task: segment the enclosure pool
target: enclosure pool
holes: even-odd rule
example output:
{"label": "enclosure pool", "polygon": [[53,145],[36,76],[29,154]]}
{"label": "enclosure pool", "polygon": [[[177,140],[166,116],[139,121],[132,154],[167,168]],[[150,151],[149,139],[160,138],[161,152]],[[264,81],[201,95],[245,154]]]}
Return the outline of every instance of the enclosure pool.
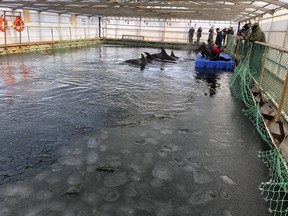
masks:
{"label": "enclosure pool", "polygon": [[257,152],[263,148],[256,131],[241,111],[241,103],[234,100],[229,91],[228,82],[231,73],[194,71],[194,55],[185,50],[174,50],[175,54],[181,58],[177,63],[151,62],[142,70],[137,66],[125,64],[123,60],[139,58],[142,52],[157,53],[160,49],[132,48],[117,46],[95,46],[73,50],[1,57],[0,71],[0,108],[1,112],[0,135],[0,215],[104,215],[155,215],[159,216],[178,215],[270,215],[258,189],[258,185],[268,178],[267,170],[257,156]]}

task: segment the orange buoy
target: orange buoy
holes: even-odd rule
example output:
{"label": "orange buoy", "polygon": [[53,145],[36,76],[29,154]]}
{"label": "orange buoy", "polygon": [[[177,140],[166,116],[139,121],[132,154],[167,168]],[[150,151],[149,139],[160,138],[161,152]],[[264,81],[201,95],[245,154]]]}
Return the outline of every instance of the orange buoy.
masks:
{"label": "orange buoy", "polygon": [[21,32],[23,31],[25,27],[25,23],[24,22],[19,15],[18,17],[17,15],[16,19],[13,24],[13,27],[16,31]]}
{"label": "orange buoy", "polygon": [[8,23],[7,20],[2,17],[0,17],[0,31],[5,32],[6,31],[8,27]]}

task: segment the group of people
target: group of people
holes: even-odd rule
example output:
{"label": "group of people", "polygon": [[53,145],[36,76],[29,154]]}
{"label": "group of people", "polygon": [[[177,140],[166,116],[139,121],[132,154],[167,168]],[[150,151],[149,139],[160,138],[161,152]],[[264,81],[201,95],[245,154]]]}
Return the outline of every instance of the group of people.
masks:
{"label": "group of people", "polygon": [[243,28],[239,30],[238,35],[240,38],[250,42],[254,42],[257,41],[261,42],[266,43],[266,38],[264,33],[261,28],[260,29],[259,23],[255,23],[252,25],[251,23],[247,23],[242,27]]}
{"label": "group of people", "polygon": [[[230,28],[225,28],[221,31],[220,32],[220,28],[216,28],[216,38],[215,42],[220,45],[220,42],[222,46],[222,41],[224,45],[225,44],[226,36],[227,35],[229,34],[234,35],[234,31],[233,27],[228,27]],[[191,44],[193,43],[193,39],[194,37],[195,31],[194,27],[191,27],[188,32],[189,38],[189,43]],[[202,29],[200,26],[197,30],[197,35],[196,33],[197,40],[198,45],[200,43],[200,39],[202,36]],[[213,40],[214,33],[214,29],[213,26],[208,30],[209,34],[208,39]]]}
{"label": "group of people", "polygon": [[[213,40],[214,30],[212,26],[209,30],[209,34],[207,42],[207,45],[204,41],[194,52],[200,52],[202,56],[202,58],[207,58],[211,60],[216,60],[229,61],[232,59],[227,59],[222,56],[219,54],[225,51],[223,44],[225,44],[226,36],[229,34],[234,34],[234,31],[232,27],[226,28],[225,27],[222,31],[218,28],[216,28],[216,35],[215,44]],[[241,39],[245,39],[246,41],[253,42],[257,41],[265,43],[266,41],[265,35],[261,28],[260,28],[258,23],[254,23],[252,26],[251,23],[246,23],[238,33],[238,35]],[[193,41],[193,36],[192,34],[191,41],[192,43]],[[197,36],[197,42],[199,43],[198,37],[198,33]],[[190,33],[189,34],[189,43],[190,41]],[[190,30],[194,28],[193,27],[188,31],[190,32]],[[202,33],[202,28],[201,31]]]}

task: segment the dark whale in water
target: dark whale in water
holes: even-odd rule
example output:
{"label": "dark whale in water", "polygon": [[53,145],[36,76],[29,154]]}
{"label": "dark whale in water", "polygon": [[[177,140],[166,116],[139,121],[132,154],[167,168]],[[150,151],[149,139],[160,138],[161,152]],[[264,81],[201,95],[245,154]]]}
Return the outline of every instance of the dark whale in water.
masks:
{"label": "dark whale in water", "polygon": [[141,68],[142,69],[146,66],[147,62],[147,61],[144,55],[142,54],[141,53],[141,58],[133,59],[125,60],[124,62],[135,65],[139,65]]}
{"label": "dark whale in water", "polygon": [[176,59],[166,53],[165,49],[161,47],[161,52],[159,53],[152,54],[152,56],[155,60],[159,60],[166,61],[175,62],[176,60]]}
{"label": "dark whale in water", "polygon": [[151,63],[154,58],[153,57],[150,53],[146,52],[143,52],[146,54],[146,58],[145,56],[147,62],[150,63]]}
{"label": "dark whale in water", "polygon": [[178,60],[180,58],[176,56],[172,50],[171,51],[171,52],[170,56],[176,60]]}

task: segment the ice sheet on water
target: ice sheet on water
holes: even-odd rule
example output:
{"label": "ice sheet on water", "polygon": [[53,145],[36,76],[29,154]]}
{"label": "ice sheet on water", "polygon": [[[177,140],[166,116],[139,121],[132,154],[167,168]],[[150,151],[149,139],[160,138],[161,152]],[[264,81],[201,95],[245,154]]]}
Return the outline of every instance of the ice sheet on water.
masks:
{"label": "ice sheet on water", "polygon": [[113,172],[113,173],[105,175],[104,178],[103,182],[105,186],[110,187],[115,187],[126,184],[128,180],[128,178],[126,172]]}
{"label": "ice sheet on water", "polygon": [[217,193],[214,191],[210,190],[204,191],[200,189],[197,191],[196,191],[190,196],[189,201],[192,205],[200,205],[205,204],[211,201],[217,197]]}
{"label": "ice sheet on water", "polygon": [[103,199],[109,202],[114,202],[118,200],[120,196],[120,194],[118,190],[114,188],[103,188],[99,190],[99,194],[101,195]]}
{"label": "ice sheet on water", "polygon": [[13,197],[26,198],[30,196],[33,192],[34,191],[32,187],[21,184],[17,184],[11,185],[13,184],[7,186],[4,188],[4,192],[3,194],[7,195],[5,196]]}
{"label": "ice sheet on water", "polygon": [[209,183],[213,181],[212,177],[209,174],[199,170],[194,170],[196,171],[193,171],[194,180],[195,182],[200,184]]}
{"label": "ice sheet on water", "polygon": [[6,206],[4,206],[0,204],[0,215],[3,216],[9,216],[11,212],[11,209]]}
{"label": "ice sheet on water", "polygon": [[80,166],[84,163],[83,162],[81,158],[78,158],[74,156],[65,156],[63,157],[58,159],[58,162],[63,165],[74,166]]}
{"label": "ice sheet on water", "polygon": [[180,146],[177,145],[173,143],[166,143],[168,144],[164,144],[160,147],[164,150],[167,151],[177,151],[181,149]]}
{"label": "ice sheet on water", "polygon": [[87,142],[87,146],[90,148],[97,148],[101,143],[102,142],[101,139],[97,138],[90,138]]}
{"label": "ice sheet on water", "polygon": [[169,135],[174,133],[174,131],[170,129],[164,129],[159,132],[164,135]]}
{"label": "ice sheet on water", "polygon": [[157,178],[153,178],[150,182],[150,185],[153,187],[157,187],[155,188],[162,187],[164,184],[163,180]]}
{"label": "ice sheet on water", "polygon": [[192,211],[190,207],[187,205],[184,205],[177,207],[175,211],[176,214],[178,215],[185,216],[192,215]]}
{"label": "ice sheet on water", "polygon": [[102,152],[106,151],[108,147],[106,145],[102,144],[103,145],[99,145],[99,150]]}
{"label": "ice sheet on water", "polygon": [[232,179],[227,176],[221,176],[222,180],[227,184],[231,185],[235,185],[236,184]]}
{"label": "ice sheet on water", "polygon": [[57,176],[51,176],[53,177],[48,177],[46,180],[46,182],[50,184],[51,185],[53,185],[61,181],[61,177]]}
{"label": "ice sheet on water", "polygon": [[51,165],[51,169],[53,172],[57,172],[62,171],[63,167],[62,165],[58,163],[55,163]]}
{"label": "ice sheet on water", "polygon": [[139,164],[133,163],[128,166],[130,167],[137,173],[141,174],[142,173],[146,173],[147,169],[147,166],[144,164]]}
{"label": "ice sheet on water", "polygon": [[171,167],[165,163],[163,162],[157,162],[152,172],[152,175],[156,178],[162,179],[165,180],[169,180],[173,178],[173,171]]}
{"label": "ice sheet on water", "polygon": [[125,191],[125,196],[131,197],[135,197],[139,194],[138,193],[134,187],[130,186],[126,188]]}
{"label": "ice sheet on water", "polygon": [[82,199],[84,202],[92,205],[95,206],[101,202],[101,200],[100,196],[96,193],[84,193],[82,197]]}
{"label": "ice sheet on water", "polygon": [[72,175],[71,173],[67,179],[67,183],[70,185],[74,185],[79,184],[82,182],[82,175],[77,171],[73,172]]}
{"label": "ice sheet on water", "polygon": [[45,190],[41,190],[37,192],[36,197],[37,200],[47,200],[51,198],[52,198],[53,195],[51,191]]}
{"label": "ice sheet on water", "polygon": [[157,216],[170,216],[174,214],[173,207],[173,206],[172,202],[163,203],[157,202],[155,206],[155,212]]}
{"label": "ice sheet on water", "polygon": [[64,202],[58,201],[53,201],[48,204],[48,208],[53,211],[60,212],[64,211],[66,207],[66,204]]}
{"label": "ice sheet on water", "polygon": [[86,164],[93,164],[97,162],[98,158],[98,153],[97,155],[96,151],[90,151],[87,156],[86,162],[88,163]]}

